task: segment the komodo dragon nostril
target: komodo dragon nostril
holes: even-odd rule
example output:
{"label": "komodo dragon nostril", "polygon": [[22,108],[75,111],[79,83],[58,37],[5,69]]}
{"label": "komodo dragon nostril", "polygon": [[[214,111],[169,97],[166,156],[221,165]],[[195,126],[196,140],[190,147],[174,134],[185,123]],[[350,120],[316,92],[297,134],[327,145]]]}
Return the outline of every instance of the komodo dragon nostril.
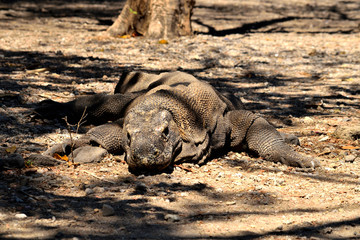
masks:
{"label": "komodo dragon nostril", "polygon": [[160,155],[161,151],[158,149],[154,149],[154,157],[156,157]]}

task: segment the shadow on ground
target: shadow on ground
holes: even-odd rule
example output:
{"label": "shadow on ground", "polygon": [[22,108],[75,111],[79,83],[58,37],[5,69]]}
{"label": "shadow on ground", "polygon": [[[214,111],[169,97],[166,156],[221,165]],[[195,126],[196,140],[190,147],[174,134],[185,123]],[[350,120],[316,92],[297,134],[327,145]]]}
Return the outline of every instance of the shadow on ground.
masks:
{"label": "shadow on ground", "polygon": [[[150,186],[149,190],[142,192],[135,192],[137,180],[119,179],[114,185],[101,182],[92,182],[92,187],[106,187],[115,192],[129,189],[129,197],[124,200],[115,199],[111,196],[99,197],[95,194],[86,196],[74,197],[53,194],[47,188],[68,183],[71,191],[83,191],[86,186],[74,186],[69,179],[58,175],[50,181],[42,174],[36,173],[39,181],[29,183],[29,178],[24,173],[13,170],[0,172],[0,209],[12,213],[23,212],[30,217],[36,217],[41,222],[36,225],[27,222],[29,231],[47,231],[51,234],[49,238],[87,237],[91,239],[116,239],[138,237],[164,239],[180,239],[177,227],[185,222],[224,220],[227,216],[260,215],[269,215],[274,213],[267,211],[239,211],[222,214],[214,212],[184,216],[179,222],[163,221],[167,214],[182,214],[150,204],[146,197],[157,195],[161,191],[170,195],[174,192],[195,192],[210,199],[226,201],[232,197],[225,194],[215,193],[213,188],[205,184],[184,185],[161,182]],[[239,6],[206,6],[198,5],[195,10],[207,9],[215,12],[203,18],[195,16],[194,21],[208,30],[200,33],[216,36],[224,36],[228,34],[243,34],[251,32],[271,33],[276,32],[321,33],[353,33],[359,31],[354,24],[359,21],[360,6],[343,1],[333,6],[310,5],[294,8],[290,5],[277,7],[273,5],[248,8]],[[0,91],[5,92],[1,97],[2,105],[7,108],[20,107],[31,110],[35,104],[24,104],[19,97],[21,91],[29,87],[56,93],[74,90],[72,83],[79,84],[101,81],[104,75],[110,76],[131,70],[157,72],[140,66],[123,67],[112,64],[112,60],[89,57],[81,57],[74,55],[66,56],[59,52],[8,51],[0,49]],[[314,114],[303,99],[307,94],[289,97],[285,94],[275,94],[270,92],[256,93],[261,87],[234,89],[230,82],[267,82],[276,86],[286,85],[288,81],[303,83],[317,80],[317,75],[308,78],[288,79],[278,75],[266,76],[259,72],[253,72],[249,66],[240,66],[249,71],[237,80],[225,78],[202,78],[220,90],[233,92],[240,91],[246,92],[248,97],[256,102],[260,98],[263,103],[254,103],[246,107],[252,110],[271,108],[280,115],[306,116]],[[1,1],[1,10],[9,11],[0,20],[10,22],[16,19],[81,17],[96,19],[99,24],[109,25],[120,9],[117,4],[121,5],[125,1],[106,1],[116,4],[116,8],[103,10],[99,7],[104,1],[74,1],[70,3],[63,1],[19,1]],[[290,229],[260,233],[240,232],[236,235],[223,237],[206,235],[201,237],[187,235],[186,239],[254,239],[270,236],[286,236],[328,238],[325,229],[346,226],[360,226],[360,218],[344,221],[336,221],[314,226],[295,226]],[[8,138],[17,134],[16,129],[29,131],[29,137],[53,131],[62,124],[37,127],[22,123],[19,118],[13,116],[8,112],[0,112],[1,134]],[[297,174],[298,177],[312,178],[321,181],[355,185],[359,176],[338,173],[332,174],[322,175]],[[240,8],[239,26],[219,30],[212,26],[212,22],[218,13],[232,13]],[[46,78],[49,84],[40,86],[29,78],[17,79],[13,77],[15,73],[35,70],[45,67],[50,74]],[[300,31],[301,26],[290,25],[299,20],[338,22],[349,21],[349,27],[344,28],[336,24],[329,27],[322,25],[316,31],[304,30]],[[340,104],[358,109],[359,105],[341,101],[356,99],[339,94],[326,96],[321,99],[328,100],[335,100]],[[104,204],[111,204],[115,210],[115,214],[104,221],[94,209],[101,209]],[[258,15],[263,10],[274,12],[281,16],[256,21],[250,18],[245,21],[248,14]],[[305,212],[321,212],[325,210],[311,208],[291,209],[280,213]],[[358,95],[360,90],[338,87],[333,87],[333,91],[344,91],[351,95]],[[49,222],[59,220],[69,221],[66,227],[49,226]],[[1,239],[16,239],[7,236],[6,227],[2,219],[0,235]],[[243,196],[249,204],[261,206],[261,202],[253,201],[252,196],[244,192]],[[82,232],[74,232],[71,226],[86,226],[90,227]],[[208,69],[182,69],[195,75]],[[199,205],[185,205],[184,207],[195,211],[203,206]],[[253,171],[263,170],[272,171],[264,167],[260,169],[252,166],[246,166]],[[285,100],[290,107],[285,110],[280,107]],[[218,21],[234,20],[226,17],[219,17]],[[15,218],[6,218],[5,222],[17,222]],[[276,199],[270,199],[270,204],[279,204]],[[275,104],[273,97],[284,99]],[[82,221],[86,214],[87,220]],[[57,73],[57,77],[50,76]],[[284,172],[289,175],[294,173]]]}
{"label": "shadow on ground", "polygon": [[[213,188],[205,184],[184,185],[180,183],[170,184],[161,181],[161,176],[158,183],[150,185],[146,179],[121,178],[113,184],[93,181],[90,186],[106,188],[110,192],[116,192],[128,189],[127,199],[119,200],[112,197],[98,197],[96,193],[79,197],[73,197],[49,193],[41,187],[53,187],[57,184],[68,184],[71,191],[83,191],[74,186],[70,187],[73,183],[61,176],[51,179],[38,173],[35,179],[40,178],[47,179],[51,186],[44,183],[35,184],[33,181],[26,184],[26,176],[14,176],[10,170],[0,176],[1,183],[0,188],[0,209],[8,211],[15,211],[24,213],[29,217],[36,217],[37,221],[33,223],[27,223],[24,227],[30,231],[47,232],[46,239],[54,238],[61,239],[74,237],[96,239],[142,238],[171,239],[239,239],[256,239],[268,236],[286,236],[307,237],[328,238],[326,229],[347,226],[360,227],[360,218],[344,221],[337,221],[313,225],[309,223],[299,226],[293,226],[287,230],[281,229],[276,231],[264,232],[260,234],[251,232],[242,232],[226,237],[206,235],[200,237],[189,235],[185,237],[177,231],[177,226],[198,221],[209,222],[250,215],[256,215],[263,216],[276,214],[303,213],[318,213],[339,209],[343,206],[323,209],[318,209],[310,207],[287,209],[276,213],[268,210],[260,210],[263,202],[259,200],[259,193],[264,197],[272,195],[265,192],[255,193],[243,192],[241,199],[247,204],[260,206],[257,211],[241,211],[218,213],[214,204],[214,212],[187,215],[181,212],[175,212],[162,207],[154,206],[148,201],[148,197],[153,197],[165,192],[169,195],[175,192],[195,192],[211,200],[220,201],[227,201],[234,198],[233,194],[224,194],[216,192]],[[101,209],[104,204],[111,205],[115,210],[113,216],[101,217],[101,211],[95,209]],[[184,205],[183,207],[191,212],[196,212],[204,207],[201,203]],[[16,239],[7,236],[6,225],[3,225],[0,235],[1,239]],[[181,216],[180,220],[172,221],[164,220],[168,214]],[[20,220],[9,217],[1,220],[9,224]],[[84,226],[88,226],[82,230],[73,231],[71,226]],[[69,223],[64,225],[57,227],[56,221],[64,221]],[[265,204],[282,204],[275,199]],[[147,185],[146,189],[137,187],[140,182]],[[14,236],[21,232],[11,231]],[[79,186],[84,189],[87,186]]]}
{"label": "shadow on ground", "polygon": [[1,11],[2,10],[8,11],[1,17],[0,16],[1,21],[6,21],[10,23],[16,19],[30,20],[36,18],[74,18],[72,17],[87,18],[97,20],[99,25],[111,25],[125,3],[125,0],[113,0],[105,1],[101,0],[89,1],[80,0],[70,1],[56,1],[42,0],[34,2],[34,1],[19,0],[15,1],[4,0],[0,2]]}
{"label": "shadow on ground", "polygon": [[[360,4],[350,1],[337,1],[333,3],[304,3],[295,4],[295,2],[286,4],[272,1],[260,4],[250,4],[246,2],[233,5],[226,5],[214,4],[210,5],[200,4],[196,5],[195,10],[194,22],[206,30],[202,31],[198,31],[198,34],[209,34],[215,36],[224,36],[232,34],[261,33],[273,33],[278,32],[285,33],[294,32],[299,34],[308,33],[324,33],[333,34],[337,33],[348,34],[359,32],[359,26],[358,28]],[[214,17],[217,21],[225,23],[225,27],[227,22],[238,27],[219,29],[214,28]],[[341,26],[340,22],[347,22]],[[195,13],[199,10],[199,14]],[[312,24],[316,25],[315,28]]]}

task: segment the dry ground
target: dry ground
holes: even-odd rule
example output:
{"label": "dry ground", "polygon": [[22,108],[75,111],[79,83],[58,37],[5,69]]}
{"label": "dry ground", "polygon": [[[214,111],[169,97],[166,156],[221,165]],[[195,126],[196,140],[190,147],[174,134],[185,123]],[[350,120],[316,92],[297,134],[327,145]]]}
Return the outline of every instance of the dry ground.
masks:
{"label": "dry ground", "polygon": [[[344,1],[287,1],[283,0],[261,1],[220,1],[198,0],[193,18],[196,34],[190,37],[168,40],[168,44],[159,44],[158,40],[138,38],[108,38],[101,35],[121,9],[123,2],[119,1],[3,1],[0,5],[0,141],[3,154],[14,151],[22,155],[32,167],[19,170],[4,170],[0,176],[0,239],[314,239],[360,239],[360,168],[359,139],[346,140],[333,136],[335,129],[340,126],[360,126],[360,3],[354,0]],[[44,166],[27,160],[30,154],[43,152],[47,147],[70,137],[63,122],[32,120],[30,112],[37,102],[47,99],[68,101],[79,95],[111,91],[124,70],[156,72],[179,70],[188,72],[212,84],[221,91],[230,91],[242,98],[248,109],[261,113],[280,130],[298,135],[302,144],[297,150],[321,160],[322,168],[314,171],[306,171],[268,162],[239,153],[232,153],[203,165],[185,164],[174,168],[173,172],[152,176],[136,176],[129,173],[121,157],[108,155],[101,163],[84,164],[75,168],[66,164]]]}

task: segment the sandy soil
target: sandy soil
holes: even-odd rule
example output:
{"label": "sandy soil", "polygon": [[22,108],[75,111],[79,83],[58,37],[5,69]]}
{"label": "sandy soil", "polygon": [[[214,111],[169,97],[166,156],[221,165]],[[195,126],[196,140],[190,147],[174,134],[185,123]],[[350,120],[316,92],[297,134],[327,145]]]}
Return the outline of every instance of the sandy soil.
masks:
{"label": "sandy soil", "polygon": [[[0,176],[0,239],[7,239],[360,239],[360,168],[359,135],[343,140],[344,134],[334,135],[335,130],[342,126],[360,126],[360,4],[356,0],[342,1],[286,1],[282,0],[262,1],[220,1],[198,0],[193,17],[195,36],[167,40],[169,44],[160,44],[158,40],[138,38],[108,38],[101,35],[121,9],[123,2],[79,1],[3,1],[0,5],[0,153],[6,156],[14,152],[24,157],[29,167],[19,170],[3,170]],[[158,72],[178,70],[188,72],[210,83],[221,91],[229,91],[239,96],[250,110],[261,113],[281,131],[295,134],[301,139],[301,146],[296,151],[321,159],[322,167],[314,171],[293,168],[251,157],[244,153],[231,153],[200,166],[196,164],[185,164],[175,167],[172,172],[151,176],[137,176],[130,174],[121,156],[107,156],[99,163],[83,164],[76,167],[65,164],[42,165],[29,160],[30,154],[43,152],[48,147],[70,137],[63,121],[45,121],[32,119],[31,109],[42,100],[68,101],[80,95],[111,91],[124,70]]]}

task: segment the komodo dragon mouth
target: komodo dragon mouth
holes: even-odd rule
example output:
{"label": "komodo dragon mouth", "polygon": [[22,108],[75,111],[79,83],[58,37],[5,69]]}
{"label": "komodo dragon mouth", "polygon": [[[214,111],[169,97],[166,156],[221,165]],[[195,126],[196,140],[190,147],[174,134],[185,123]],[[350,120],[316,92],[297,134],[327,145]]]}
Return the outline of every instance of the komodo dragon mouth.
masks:
{"label": "komodo dragon mouth", "polygon": [[132,171],[138,172],[161,171],[171,164],[181,145],[181,138],[177,127],[170,112],[166,110],[152,109],[148,111],[144,111],[144,109],[134,109],[128,113],[125,119],[123,133],[124,138],[123,143],[126,154],[126,161]]}

